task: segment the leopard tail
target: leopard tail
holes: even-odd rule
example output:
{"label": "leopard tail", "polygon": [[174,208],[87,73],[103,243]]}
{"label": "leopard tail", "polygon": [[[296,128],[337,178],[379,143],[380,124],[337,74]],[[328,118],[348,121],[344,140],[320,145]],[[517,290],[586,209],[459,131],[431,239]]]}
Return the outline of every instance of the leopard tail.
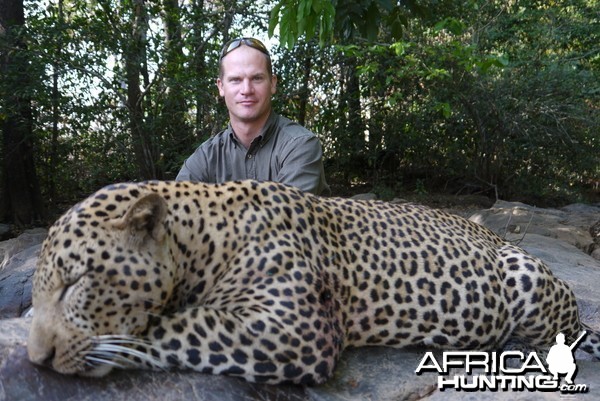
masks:
{"label": "leopard tail", "polygon": [[600,333],[597,331],[591,328],[587,325],[582,323],[582,328],[588,332],[584,337],[578,348],[594,356],[598,359],[600,359]]}

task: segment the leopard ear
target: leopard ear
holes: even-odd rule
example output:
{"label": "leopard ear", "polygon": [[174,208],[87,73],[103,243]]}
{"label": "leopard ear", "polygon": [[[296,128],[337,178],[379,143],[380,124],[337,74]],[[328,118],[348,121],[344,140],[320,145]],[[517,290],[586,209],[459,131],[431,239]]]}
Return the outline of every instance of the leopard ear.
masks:
{"label": "leopard ear", "polygon": [[115,227],[119,229],[126,230],[129,242],[135,244],[141,245],[145,243],[150,239],[159,242],[163,240],[166,233],[165,225],[165,221],[167,214],[167,204],[164,198],[157,194],[151,193],[137,200],[128,210],[124,216],[115,222]]}

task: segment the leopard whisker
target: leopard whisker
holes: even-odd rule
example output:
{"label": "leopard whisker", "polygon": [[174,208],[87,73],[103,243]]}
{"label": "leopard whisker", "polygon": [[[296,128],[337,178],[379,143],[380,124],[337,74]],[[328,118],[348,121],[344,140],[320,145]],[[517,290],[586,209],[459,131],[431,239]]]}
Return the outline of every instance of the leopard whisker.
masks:
{"label": "leopard whisker", "polygon": [[93,337],[94,344],[122,344],[131,345],[150,346],[153,344],[149,340],[133,336],[127,335],[121,335],[110,334],[106,335],[101,335]]}
{"label": "leopard whisker", "polygon": [[86,356],[87,360],[88,355],[101,357],[102,358],[109,358],[113,359],[126,361],[135,366],[135,362],[126,357],[132,357],[137,358],[144,362],[148,363],[152,367],[158,369],[164,369],[165,367],[163,363],[158,359],[146,353],[127,346],[109,343],[104,343],[102,342],[95,345],[93,349]]}
{"label": "leopard whisker", "polygon": [[99,351],[90,353],[86,359],[95,359],[99,362],[104,361],[110,361],[112,366],[126,369],[128,367],[137,367],[138,365],[135,361],[120,353],[115,353],[103,351]]}
{"label": "leopard whisker", "polygon": [[104,358],[100,356],[86,355],[85,360],[86,365],[93,367],[100,365],[109,365],[115,368],[123,369],[127,366],[116,361],[114,355],[107,355],[108,358]]}

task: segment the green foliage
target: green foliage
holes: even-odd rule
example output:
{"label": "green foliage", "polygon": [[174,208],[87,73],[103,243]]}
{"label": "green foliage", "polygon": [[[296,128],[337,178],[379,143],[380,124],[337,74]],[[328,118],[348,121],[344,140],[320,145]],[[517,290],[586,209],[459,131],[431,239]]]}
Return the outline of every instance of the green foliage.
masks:
{"label": "green foliage", "polygon": [[429,15],[429,5],[421,2],[411,0],[398,3],[388,0],[278,0],[270,14],[269,31],[270,36],[274,35],[277,27],[279,27],[279,35],[281,43],[291,49],[300,37],[305,37],[308,42],[315,37],[319,37],[319,43],[321,47],[336,41],[345,43],[356,38],[360,37],[372,42],[376,41],[382,29],[390,33],[392,38],[400,38],[411,16],[425,17]]}
{"label": "green foliage", "polygon": [[[180,7],[177,2],[118,2],[111,0],[59,0],[48,2],[31,0],[27,2],[27,53],[35,70],[28,73],[35,86],[28,88],[36,110],[34,125],[38,142],[38,168],[43,189],[52,202],[61,202],[63,197],[76,198],[110,182],[140,179],[139,168],[135,155],[135,142],[131,135],[132,121],[130,117],[131,105],[128,98],[129,64],[133,50],[139,54],[139,81],[141,118],[137,122],[150,139],[155,155],[148,154],[148,162],[155,166],[156,178],[174,178],[183,160],[202,140],[223,127],[227,116],[218,100],[215,83],[219,50],[224,40],[223,35],[237,34],[230,30],[233,17],[244,12],[245,23],[260,27],[266,23],[251,6],[236,7],[229,2],[213,2],[210,9],[205,9],[201,0]],[[142,52],[133,48],[134,4],[142,4],[147,26],[142,43]],[[54,75],[58,81],[58,92],[54,93],[52,85]]]}
{"label": "green foliage", "polygon": [[[537,198],[572,195],[599,179],[598,133],[600,126],[597,110],[599,106],[598,63],[599,23],[594,13],[594,1],[574,1],[549,4],[524,1],[508,4],[501,2],[468,2],[461,5],[440,3],[438,10],[423,13],[406,2],[401,14],[402,30],[397,31],[382,22],[399,10],[386,8],[383,2],[362,1],[349,4],[337,2],[333,36],[339,44],[324,50],[327,55],[321,62],[322,72],[312,71],[316,78],[312,88],[319,106],[312,129],[322,135],[333,169],[345,172],[334,176],[350,182],[370,181],[383,188],[401,180],[421,192],[426,182],[442,183],[447,190],[476,190],[503,197]],[[345,106],[344,95],[360,98],[363,135],[350,132],[344,122],[354,113]],[[352,67],[360,80],[359,88],[350,96],[344,76],[350,59],[358,62]],[[328,71],[337,71],[339,87],[326,89]],[[319,99],[318,92],[329,89],[334,96]],[[272,14],[271,26],[277,25],[277,16]],[[383,27],[375,32],[360,27]],[[297,38],[303,31],[294,30]]]}
{"label": "green foliage", "polygon": [[[272,47],[274,66],[279,79],[275,103],[277,110],[306,125],[321,138],[325,152],[327,172],[332,183],[344,185],[371,184],[388,198],[398,189],[425,194],[440,190],[459,192],[472,191],[505,198],[534,199],[539,206],[551,200],[579,199],[592,191],[600,176],[600,51],[600,25],[597,0],[568,0],[553,2],[519,0],[511,2],[470,0],[463,2],[440,0],[394,2],[387,0],[288,0],[248,2],[143,2],[147,28],[139,49],[133,49],[134,2],[71,0],[29,0],[25,34],[27,49],[1,49],[5,51],[26,51],[28,83],[14,90],[24,91],[34,104],[33,123],[38,171],[44,192],[51,202],[73,201],[109,182],[140,179],[128,94],[128,64],[133,50],[138,50],[140,125],[156,154],[149,156],[159,178],[173,178],[182,162],[202,140],[222,129],[228,117],[223,102],[219,102],[215,85],[219,49],[226,39],[258,32],[279,33],[280,46]],[[10,105],[1,99],[0,119]]]}
{"label": "green foliage", "polygon": [[334,4],[328,0],[280,0],[272,10],[268,31],[270,36],[273,36],[278,23],[281,41],[289,48],[293,47],[298,37],[302,35],[306,35],[306,40],[310,42],[317,33],[321,45],[323,45],[331,39],[333,32],[333,23],[335,15],[335,11]]}

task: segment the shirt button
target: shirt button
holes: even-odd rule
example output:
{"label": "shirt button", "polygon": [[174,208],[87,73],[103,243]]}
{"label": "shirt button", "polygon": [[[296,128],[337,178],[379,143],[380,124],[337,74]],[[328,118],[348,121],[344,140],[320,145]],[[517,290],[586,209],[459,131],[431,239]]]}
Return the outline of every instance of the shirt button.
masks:
{"label": "shirt button", "polygon": [[249,153],[247,156],[247,159],[251,159],[252,157],[251,153],[250,155]]}

